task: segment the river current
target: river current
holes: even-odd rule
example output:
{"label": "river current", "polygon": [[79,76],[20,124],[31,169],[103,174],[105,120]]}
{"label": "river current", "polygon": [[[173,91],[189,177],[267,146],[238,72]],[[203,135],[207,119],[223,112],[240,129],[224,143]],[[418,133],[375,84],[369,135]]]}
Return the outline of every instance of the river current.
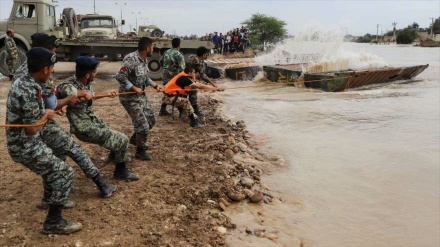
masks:
{"label": "river current", "polygon": [[[440,52],[440,48],[426,48],[409,46],[344,43],[338,48],[354,54],[366,53],[379,57],[390,66],[431,65],[411,82],[397,82],[372,86],[336,93],[330,93],[312,89],[291,87],[268,87],[224,91],[225,112],[234,120],[244,120],[249,130],[261,144],[262,151],[280,155],[286,160],[287,166],[264,178],[272,190],[282,194],[285,203],[264,206],[263,213],[268,219],[265,224],[277,230],[280,237],[277,241],[264,242],[264,246],[291,246],[293,239],[300,239],[308,246],[440,246],[440,240]],[[228,81],[225,86],[247,85],[253,82]],[[250,246],[261,246],[256,242],[241,243]]]}

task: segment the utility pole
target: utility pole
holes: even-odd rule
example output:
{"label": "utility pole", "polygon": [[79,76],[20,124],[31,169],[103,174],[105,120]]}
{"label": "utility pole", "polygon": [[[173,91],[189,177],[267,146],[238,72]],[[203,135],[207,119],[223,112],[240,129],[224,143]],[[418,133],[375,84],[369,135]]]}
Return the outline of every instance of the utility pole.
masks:
{"label": "utility pole", "polygon": [[392,24],[393,26],[393,38],[395,41],[396,37],[396,28],[397,22],[393,22]]}
{"label": "utility pole", "polygon": [[432,39],[433,41],[435,37],[433,32],[434,20],[437,18],[430,18],[432,20],[431,29],[431,33]]}
{"label": "utility pole", "polygon": [[118,5],[121,9],[120,13],[121,11],[121,20],[120,25],[121,23],[120,27],[121,25],[121,33],[123,33],[123,23],[122,14],[122,10],[123,6],[124,6],[128,3],[122,3],[124,4],[120,3],[122,4],[116,3],[114,4]]}
{"label": "utility pole", "polygon": [[378,32],[379,24],[377,24],[377,28],[376,41],[378,41]]}
{"label": "utility pole", "polygon": [[94,14],[96,14],[96,9],[95,0],[94,1]]}

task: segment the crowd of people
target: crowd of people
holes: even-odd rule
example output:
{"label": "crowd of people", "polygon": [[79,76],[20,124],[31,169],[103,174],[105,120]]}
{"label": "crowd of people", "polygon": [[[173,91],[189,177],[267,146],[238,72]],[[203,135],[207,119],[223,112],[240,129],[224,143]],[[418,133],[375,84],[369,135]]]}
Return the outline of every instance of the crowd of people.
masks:
{"label": "crowd of people", "polygon": [[[139,38],[137,50],[125,56],[119,70],[116,74],[116,79],[119,83],[119,90],[112,90],[96,95],[91,84],[97,75],[99,62],[94,58],[82,56],[76,58],[75,74],[68,78],[55,88],[51,76],[57,61],[55,52],[59,44],[55,36],[36,32],[32,37],[32,47],[26,54],[26,62],[16,61],[16,44],[9,41],[8,55],[12,84],[6,102],[6,134],[8,153],[14,161],[21,164],[42,178],[44,191],[40,208],[49,209],[43,225],[43,232],[47,234],[69,234],[82,230],[82,223],[65,220],[62,216],[62,209],[75,207],[75,202],[68,200],[75,171],[66,162],[66,157],[70,157],[95,184],[104,198],[110,197],[116,191],[116,187],[106,181],[85,151],[73,138],[72,133],[81,141],[96,144],[111,151],[107,159],[115,164],[113,179],[129,181],[139,180],[139,176],[127,168],[129,160],[127,149],[129,144],[136,146],[135,158],[146,161],[153,159],[148,153],[147,139],[156,121],[154,112],[145,93],[145,87],[151,87],[164,94],[163,100],[164,106],[169,105],[175,106],[191,120],[190,127],[202,127],[196,118],[202,114],[197,104],[197,89],[212,90],[222,90],[215,85],[214,81],[204,74],[204,60],[207,56],[208,49],[202,46],[186,65],[180,49],[180,38],[172,39],[173,48],[164,53],[164,87],[148,78],[148,57],[152,55],[154,48],[154,41],[147,37]],[[112,129],[95,114],[92,107],[94,101],[104,97],[114,97],[119,95],[119,101],[132,120],[134,132],[130,138],[123,133]],[[59,126],[53,118],[56,113],[66,113],[70,126],[70,133]],[[213,86],[195,82],[197,78],[207,81]],[[169,115],[165,108],[161,108],[160,115]],[[14,34],[13,30],[8,30],[9,37],[13,38]]]}
{"label": "crowd of people", "polygon": [[213,34],[205,35],[204,40],[211,41],[215,44],[215,53],[222,54],[226,55],[237,52],[244,52],[249,46],[250,48],[251,43],[247,27],[242,26],[241,28],[237,28],[229,31],[225,34],[216,32]]}

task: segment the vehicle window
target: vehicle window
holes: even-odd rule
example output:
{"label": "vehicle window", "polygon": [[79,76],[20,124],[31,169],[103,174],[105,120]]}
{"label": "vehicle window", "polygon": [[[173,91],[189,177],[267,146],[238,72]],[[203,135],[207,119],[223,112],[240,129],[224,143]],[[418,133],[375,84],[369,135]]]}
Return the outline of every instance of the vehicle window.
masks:
{"label": "vehicle window", "polygon": [[33,4],[18,4],[16,10],[16,15],[14,15],[18,18],[35,18],[36,16],[36,10],[35,12],[36,6]]}
{"label": "vehicle window", "polygon": [[113,21],[112,19],[83,19],[81,22],[81,28],[90,28],[103,27],[110,28],[114,25],[112,25]]}
{"label": "vehicle window", "polygon": [[46,16],[56,17],[55,16],[55,10],[53,6],[50,6],[46,5]]}

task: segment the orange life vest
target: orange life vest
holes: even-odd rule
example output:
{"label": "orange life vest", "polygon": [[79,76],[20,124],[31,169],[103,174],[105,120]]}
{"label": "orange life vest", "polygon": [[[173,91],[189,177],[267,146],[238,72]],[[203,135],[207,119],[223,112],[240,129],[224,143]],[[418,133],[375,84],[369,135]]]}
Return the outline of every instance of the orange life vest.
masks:
{"label": "orange life vest", "polygon": [[[183,89],[176,84],[177,80],[181,78],[181,77],[190,76],[184,72],[181,72],[170,80],[164,87],[164,93],[167,95],[173,95],[173,96],[178,94],[181,95],[186,95],[187,93],[191,88],[190,86],[187,86]],[[193,75],[192,80],[195,81],[195,77]]]}

